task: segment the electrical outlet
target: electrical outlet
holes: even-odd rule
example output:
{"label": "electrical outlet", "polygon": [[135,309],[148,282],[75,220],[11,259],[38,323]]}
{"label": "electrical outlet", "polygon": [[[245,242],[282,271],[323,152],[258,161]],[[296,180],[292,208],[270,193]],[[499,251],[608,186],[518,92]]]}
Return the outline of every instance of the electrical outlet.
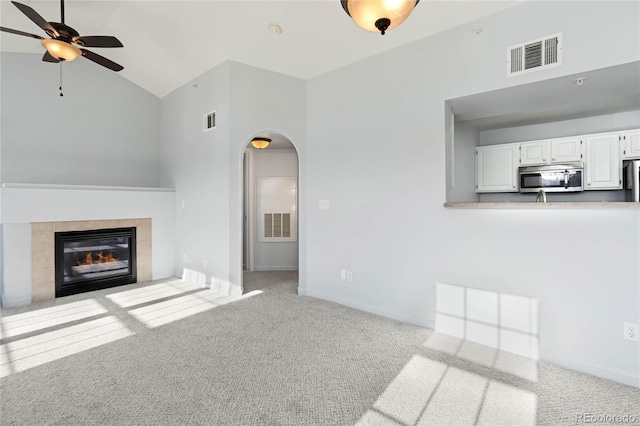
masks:
{"label": "electrical outlet", "polygon": [[208,268],[208,263],[207,259],[203,259],[202,264],[204,270],[207,270]]}
{"label": "electrical outlet", "polygon": [[190,262],[190,258],[187,254],[183,254],[183,263],[188,264]]}
{"label": "electrical outlet", "polygon": [[353,281],[352,272],[350,271],[348,271],[346,275],[347,279],[348,282],[352,282]]}
{"label": "electrical outlet", "polygon": [[346,278],[346,270],[342,269],[341,268],[340,275],[341,280],[345,280]]}
{"label": "electrical outlet", "polygon": [[639,326],[638,324],[630,323],[624,323],[624,339],[632,341],[639,341]]}

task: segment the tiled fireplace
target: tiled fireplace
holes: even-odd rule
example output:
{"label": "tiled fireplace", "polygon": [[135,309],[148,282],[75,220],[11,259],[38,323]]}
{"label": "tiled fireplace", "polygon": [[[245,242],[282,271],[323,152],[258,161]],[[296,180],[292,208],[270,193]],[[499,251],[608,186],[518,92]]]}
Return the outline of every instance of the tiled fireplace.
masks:
{"label": "tiled fireplace", "polygon": [[[56,232],[60,241],[62,235],[72,236],[78,231],[97,231],[89,241],[106,243],[92,251],[85,248],[72,249],[78,252],[83,252],[82,259],[73,260],[77,265],[67,265],[67,269],[77,274],[87,272],[94,275],[115,275],[115,282],[106,283],[102,277],[85,289],[76,292],[88,291],[99,288],[101,283],[106,287],[134,282],[148,281],[152,279],[152,263],[151,218],[139,219],[73,221],[57,222],[36,222],[31,224],[31,269],[32,274],[31,287],[32,302],[56,298],[56,261],[55,250]],[[127,255],[118,247],[126,246],[124,238],[121,242],[117,236],[111,235],[114,230],[122,230],[126,228],[132,229],[136,246],[129,249],[134,259],[124,259]],[[70,277],[65,280],[71,282],[66,291],[60,292],[60,283],[58,283],[58,295],[70,294],[75,291],[68,292],[70,287],[77,287],[84,282],[90,282],[84,277],[75,278]],[[114,270],[114,265],[129,266],[129,281],[125,280],[122,273]],[[72,237],[69,247],[79,246]],[[100,263],[106,260],[112,263]]]}

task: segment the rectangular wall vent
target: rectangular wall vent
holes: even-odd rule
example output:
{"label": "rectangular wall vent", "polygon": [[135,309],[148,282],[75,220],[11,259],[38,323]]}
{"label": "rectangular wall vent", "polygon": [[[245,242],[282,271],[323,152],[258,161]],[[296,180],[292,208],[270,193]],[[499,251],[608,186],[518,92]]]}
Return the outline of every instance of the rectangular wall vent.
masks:
{"label": "rectangular wall vent", "polygon": [[287,238],[291,237],[291,218],[289,213],[264,213],[264,238]]}
{"label": "rectangular wall vent", "polygon": [[558,66],[562,64],[562,33],[558,33],[553,35],[548,36],[510,47],[507,50],[507,76],[511,76],[537,70]]}
{"label": "rectangular wall vent", "polygon": [[205,132],[216,128],[216,113],[217,112],[213,111],[209,113],[208,113],[203,116],[203,131]]}

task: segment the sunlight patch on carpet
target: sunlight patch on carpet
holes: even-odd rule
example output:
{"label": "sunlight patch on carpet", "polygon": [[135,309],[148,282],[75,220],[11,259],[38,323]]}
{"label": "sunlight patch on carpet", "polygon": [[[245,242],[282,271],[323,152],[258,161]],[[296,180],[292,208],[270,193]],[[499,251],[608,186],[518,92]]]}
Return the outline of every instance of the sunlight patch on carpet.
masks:
{"label": "sunlight patch on carpet", "polygon": [[261,291],[252,292],[239,297],[225,296],[209,290],[203,290],[203,291],[150,305],[128,311],[129,314],[145,325],[150,328],[154,328],[201,313],[220,306],[260,294]]}
{"label": "sunlight patch on carpet", "polygon": [[524,390],[502,383],[495,381],[490,381],[485,397],[484,403],[477,423],[479,425],[495,425],[499,424],[508,425],[536,425],[537,396],[531,392]]}
{"label": "sunlight patch on carpet", "polygon": [[95,320],[11,342],[0,346],[0,377],[26,370],[35,367],[112,342],[135,334],[126,325],[115,317],[110,316]]}
{"label": "sunlight patch on carpet", "polygon": [[393,419],[406,424],[415,424],[432,394],[448,367],[444,364],[415,354],[375,403],[373,408]]}
{"label": "sunlight patch on carpet", "polygon": [[91,299],[32,311],[0,318],[2,335],[0,337],[5,338],[11,337],[82,319],[106,313],[108,310],[95,300]]}
{"label": "sunlight patch on carpet", "polygon": [[149,302],[160,299],[177,295],[200,288],[188,282],[178,280],[167,283],[162,283],[141,288],[106,295],[107,298],[121,307],[126,308],[140,304]]}
{"label": "sunlight patch on carpet", "polygon": [[423,345],[426,348],[445,353],[474,363],[482,366],[492,368],[532,382],[538,382],[538,360],[478,343],[458,338],[437,332],[433,332]]}
{"label": "sunlight patch on carpet", "polygon": [[417,425],[421,426],[434,425],[536,425],[537,397],[534,393],[458,368],[418,355],[414,355],[366,413],[358,421],[357,426],[374,425]]}

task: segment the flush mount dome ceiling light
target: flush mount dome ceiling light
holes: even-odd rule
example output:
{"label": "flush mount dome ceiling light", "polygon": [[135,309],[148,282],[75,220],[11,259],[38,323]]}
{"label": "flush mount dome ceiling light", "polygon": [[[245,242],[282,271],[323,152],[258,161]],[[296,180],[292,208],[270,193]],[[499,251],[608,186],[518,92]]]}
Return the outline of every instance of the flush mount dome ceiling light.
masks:
{"label": "flush mount dome ceiling light", "polygon": [[380,31],[383,36],[386,31],[394,28],[401,24],[411,13],[420,0],[341,0],[342,7],[345,11],[354,21],[358,25],[362,28],[369,31],[376,32]]}
{"label": "flush mount dome ceiling light", "polygon": [[268,138],[259,137],[255,137],[257,138],[252,139],[251,143],[255,148],[259,149],[263,149],[267,147],[271,142],[272,140]]}

